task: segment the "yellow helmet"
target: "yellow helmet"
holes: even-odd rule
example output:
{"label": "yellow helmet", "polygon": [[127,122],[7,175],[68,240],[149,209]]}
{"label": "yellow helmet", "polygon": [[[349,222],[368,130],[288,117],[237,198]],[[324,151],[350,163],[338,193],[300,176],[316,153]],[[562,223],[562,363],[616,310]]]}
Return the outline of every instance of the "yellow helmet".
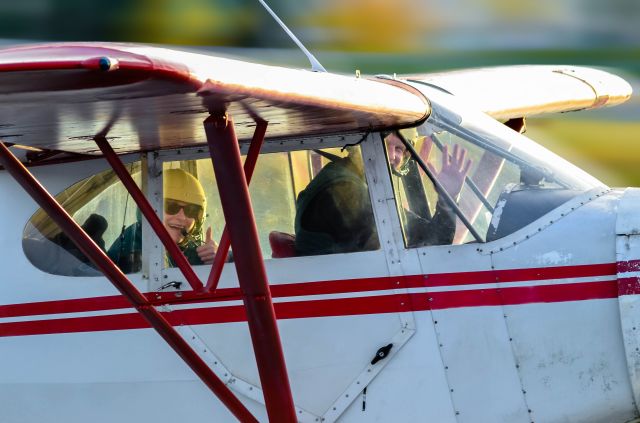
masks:
{"label": "yellow helmet", "polygon": [[200,206],[206,211],[206,197],[202,186],[198,180],[189,173],[181,169],[169,169],[164,171],[163,186],[163,195],[165,199],[168,198],[175,200]]}

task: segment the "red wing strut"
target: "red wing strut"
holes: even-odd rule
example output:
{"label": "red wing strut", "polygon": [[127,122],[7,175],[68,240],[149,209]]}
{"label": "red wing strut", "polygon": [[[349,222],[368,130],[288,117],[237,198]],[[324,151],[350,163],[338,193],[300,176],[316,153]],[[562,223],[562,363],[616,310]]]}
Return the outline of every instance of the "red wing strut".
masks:
{"label": "red wing strut", "polygon": [[204,123],[224,215],[234,253],[234,259],[245,308],[268,415],[271,422],[295,423],[297,419],[288,378],[274,310],[260,247],[255,219],[251,205],[247,182],[242,168],[240,151],[232,119],[225,114],[212,114]]}
{"label": "red wing strut", "polygon": [[[225,225],[211,271],[206,285],[203,292],[215,292],[217,287],[224,264],[227,257],[230,244],[230,240],[227,227]],[[267,127],[267,122],[258,118],[256,120],[257,124],[255,132],[248,151],[244,166],[244,173],[247,184],[250,183],[265,135]]]}

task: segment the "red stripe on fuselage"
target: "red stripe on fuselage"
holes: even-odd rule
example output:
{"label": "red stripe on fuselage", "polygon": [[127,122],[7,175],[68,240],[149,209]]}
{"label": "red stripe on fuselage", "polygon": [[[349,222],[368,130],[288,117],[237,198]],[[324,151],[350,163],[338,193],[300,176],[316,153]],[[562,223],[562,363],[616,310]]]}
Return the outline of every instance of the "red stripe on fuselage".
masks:
{"label": "red stripe on fuselage", "polygon": [[629,260],[631,261],[626,261],[618,262],[617,265],[617,272],[619,273],[632,272],[636,272],[640,271],[640,260]]}
{"label": "red stripe on fuselage", "polygon": [[[345,298],[284,302],[274,304],[278,319],[308,318],[389,313],[470,307],[548,303],[617,298],[618,292],[616,280],[607,281],[516,287],[500,287],[496,288],[426,293],[398,294]],[[138,313],[107,315],[5,323],[0,324],[0,337],[117,330],[140,329],[149,327]],[[225,306],[178,310],[162,314],[174,325],[184,324],[190,325],[214,324],[245,321],[246,318],[243,305]]]}
{"label": "red stripe on fuselage", "polygon": [[490,283],[501,283],[523,281],[531,281],[572,278],[591,277],[614,275],[616,274],[616,263],[608,263],[606,264],[599,264],[575,266],[565,266],[538,268],[497,270],[491,271],[434,274],[426,276],[427,286],[449,286],[475,284]]}
{"label": "red stripe on fuselage", "polygon": [[629,295],[636,295],[640,294],[640,281],[638,277],[627,277],[623,278],[618,278],[618,296]]}
{"label": "red stripe on fuselage", "polygon": [[622,275],[620,274],[635,272],[640,272],[640,260],[631,260],[629,261],[617,262],[618,282],[618,296],[631,295],[636,295],[640,294],[640,278],[637,276]]}
{"label": "red stripe on fuselage", "polygon": [[111,296],[88,298],[61,300],[5,305],[0,305],[0,318],[29,316],[49,314],[68,313],[85,312],[131,308],[131,304],[122,296]]}
{"label": "red stripe on fuselage", "polygon": [[[310,295],[322,295],[374,291],[402,288],[436,287],[496,283],[587,277],[608,276],[616,274],[616,263],[590,265],[484,271],[369,278],[271,285],[270,290],[274,298]],[[100,311],[130,308],[130,304],[122,296],[101,297],[61,300],[5,305],[0,305],[0,318],[29,316],[50,314]],[[181,292],[181,303],[215,302],[242,299],[240,288],[223,288],[205,298],[201,295],[190,292]],[[149,298],[161,297],[168,300],[176,299],[175,293],[148,293]]]}

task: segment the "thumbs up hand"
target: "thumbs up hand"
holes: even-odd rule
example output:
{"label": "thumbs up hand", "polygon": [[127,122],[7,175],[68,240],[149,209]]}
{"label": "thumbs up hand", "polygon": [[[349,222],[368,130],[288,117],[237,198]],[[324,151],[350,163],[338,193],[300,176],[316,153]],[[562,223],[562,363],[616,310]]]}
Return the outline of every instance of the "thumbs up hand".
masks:
{"label": "thumbs up hand", "polygon": [[206,231],[205,241],[201,246],[197,247],[196,251],[198,255],[204,264],[212,264],[214,260],[215,255],[217,251],[218,246],[212,238],[212,229],[210,225]]}

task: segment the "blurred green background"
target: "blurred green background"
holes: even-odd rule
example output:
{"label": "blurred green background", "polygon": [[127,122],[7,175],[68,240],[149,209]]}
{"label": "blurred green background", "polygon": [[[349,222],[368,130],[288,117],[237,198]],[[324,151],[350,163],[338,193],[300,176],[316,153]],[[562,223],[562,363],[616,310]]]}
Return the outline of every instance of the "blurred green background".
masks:
{"label": "blurred green background", "polygon": [[[270,5],[330,71],[353,73],[357,68],[365,74],[424,72],[449,69],[507,64],[576,64],[609,69],[631,81],[636,93],[640,87],[640,1],[636,0],[475,0],[302,0],[298,1],[270,0]],[[256,0],[122,0],[100,1],[72,0],[22,0],[0,2],[0,45],[39,41],[126,41],[213,49],[224,54],[264,62],[308,68],[306,60]],[[614,108],[529,120],[527,135],[613,186],[640,186],[640,102],[635,94],[625,105]]]}

